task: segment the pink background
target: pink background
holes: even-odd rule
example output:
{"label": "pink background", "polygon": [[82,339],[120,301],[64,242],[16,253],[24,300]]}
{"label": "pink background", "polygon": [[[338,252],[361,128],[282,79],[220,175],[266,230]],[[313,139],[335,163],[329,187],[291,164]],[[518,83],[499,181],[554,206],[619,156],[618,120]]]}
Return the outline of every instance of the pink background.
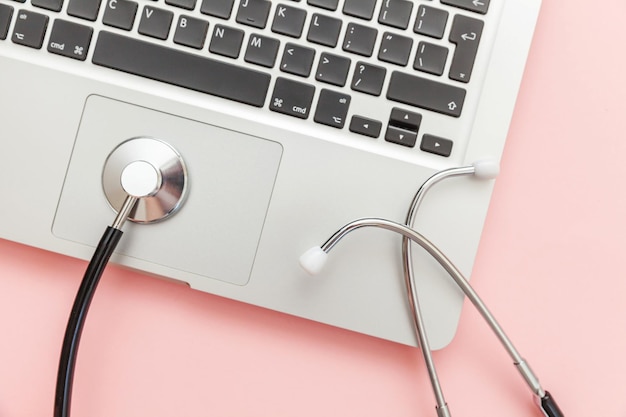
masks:
{"label": "pink background", "polygon": [[[626,333],[626,274],[624,265],[626,149],[624,105],[626,101],[625,1],[605,0],[600,4],[579,0],[544,0],[535,38],[472,281],[568,416],[626,416]],[[113,267],[108,270],[94,299],[81,345],[74,390],[73,416],[273,416],[354,416],[435,417],[434,400],[418,350],[189,290],[183,286]],[[51,416],[58,357],[67,314],[86,263],[0,240],[0,416]],[[466,304],[457,337],[448,348],[434,354],[451,411],[455,416],[539,416],[523,383],[500,346],[471,306]]]}

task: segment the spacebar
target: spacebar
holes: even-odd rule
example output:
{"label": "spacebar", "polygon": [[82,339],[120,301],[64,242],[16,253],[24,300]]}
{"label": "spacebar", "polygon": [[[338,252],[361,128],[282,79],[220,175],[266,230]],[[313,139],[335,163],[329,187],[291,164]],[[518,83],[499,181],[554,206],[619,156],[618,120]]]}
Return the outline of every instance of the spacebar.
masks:
{"label": "spacebar", "polygon": [[92,61],[95,64],[179,86],[259,107],[263,106],[267,93],[270,81],[270,76],[264,73],[243,68],[211,59],[104,31],[99,34]]}

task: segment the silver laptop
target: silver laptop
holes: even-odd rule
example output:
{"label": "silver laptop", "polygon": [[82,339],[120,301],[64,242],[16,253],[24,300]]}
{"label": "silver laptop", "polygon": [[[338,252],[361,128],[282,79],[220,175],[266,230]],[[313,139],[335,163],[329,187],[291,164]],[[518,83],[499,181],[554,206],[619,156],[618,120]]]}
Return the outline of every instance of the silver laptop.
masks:
{"label": "silver laptop", "polygon": [[[130,222],[113,261],[123,266],[188,284],[191,288],[400,343],[416,344],[401,269],[401,238],[383,230],[363,230],[348,237],[334,251],[322,275],[312,278],[298,267],[298,257],[311,246],[318,245],[345,223],[361,217],[382,217],[401,222],[420,183],[439,170],[470,164],[480,159],[501,157],[541,0],[137,0],[0,0],[0,136],[2,155],[0,190],[0,238],[88,260],[102,232],[115,216],[115,203],[105,192],[104,169],[120,146],[142,137],[168,146],[183,160],[187,176],[184,198],[167,219],[146,224]],[[424,201],[415,228],[435,243],[470,277],[494,182],[460,178],[438,184]],[[445,273],[418,249],[414,257],[420,299],[433,348],[442,348],[454,337],[463,297]]]}

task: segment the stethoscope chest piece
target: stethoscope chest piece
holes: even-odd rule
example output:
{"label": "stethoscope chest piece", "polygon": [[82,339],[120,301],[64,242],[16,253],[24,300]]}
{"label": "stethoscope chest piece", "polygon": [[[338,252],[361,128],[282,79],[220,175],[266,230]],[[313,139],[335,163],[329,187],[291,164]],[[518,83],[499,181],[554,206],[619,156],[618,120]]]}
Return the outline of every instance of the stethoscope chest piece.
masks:
{"label": "stethoscope chest piece", "polygon": [[117,146],[108,156],[103,169],[102,184],[105,195],[110,205],[114,210],[119,212],[128,194],[133,194],[132,189],[137,186],[135,180],[142,181],[138,176],[148,177],[150,183],[155,185],[149,196],[140,198],[127,219],[137,223],[151,223],[163,220],[176,213],[183,204],[188,187],[187,170],[181,155],[170,145],[160,140],[144,137],[138,137],[126,141]]}

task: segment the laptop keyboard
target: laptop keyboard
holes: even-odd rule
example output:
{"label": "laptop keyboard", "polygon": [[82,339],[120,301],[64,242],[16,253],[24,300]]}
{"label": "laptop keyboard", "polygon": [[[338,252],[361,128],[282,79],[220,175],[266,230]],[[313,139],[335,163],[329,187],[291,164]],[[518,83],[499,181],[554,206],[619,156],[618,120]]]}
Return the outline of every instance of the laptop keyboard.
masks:
{"label": "laptop keyboard", "polygon": [[[233,0],[28,0],[33,7],[20,6],[27,0],[0,1],[0,39],[78,61],[90,61],[94,64],[265,109],[290,117],[306,120],[369,138],[380,138],[386,143],[419,150],[440,157],[450,157],[457,137],[447,132],[448,137],[423,122],[436,115],[452,120],[461,118],[473,77],[474,67],[489,9],[489,0],[309,0],[305,1]],[[371,101],[373,97],[385,103],[383,112],[369,112],[358,102]]]}

